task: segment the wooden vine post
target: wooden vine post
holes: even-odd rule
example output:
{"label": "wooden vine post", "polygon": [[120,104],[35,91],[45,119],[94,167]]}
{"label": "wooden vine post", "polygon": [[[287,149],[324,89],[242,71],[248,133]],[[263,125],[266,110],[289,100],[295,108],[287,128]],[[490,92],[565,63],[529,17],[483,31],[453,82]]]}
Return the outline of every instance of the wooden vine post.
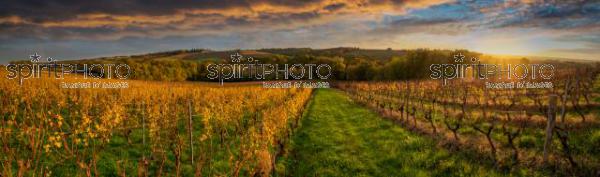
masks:
{"label": "wooden vine post", "polygon": [[193,166],[194,162],[194,149],[192,132],[193,132],[192,126],[193,128],[192,115],[192,104],[191,100],[188,100],[188,104],[189,118],[189,129],[188,127],[189,133],[190,144],[191,154],[191,163]]}
{"label": "wooden vine post", "polygon": [[548,154],[551,148],[553,132],[555,125],[556,112],[557,96],[555,95],[551,95],[550,97],[547,114],[547,120],[546,135],[545,144],[544,142],[543,161],[546,165],[547,164],[548,158]]}

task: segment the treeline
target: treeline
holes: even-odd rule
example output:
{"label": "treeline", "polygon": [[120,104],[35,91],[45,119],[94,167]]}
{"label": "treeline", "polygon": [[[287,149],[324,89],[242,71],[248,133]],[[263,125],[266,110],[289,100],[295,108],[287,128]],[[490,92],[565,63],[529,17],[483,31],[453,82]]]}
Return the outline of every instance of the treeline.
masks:
{"label": "treeline", "polygon": [[[454,55],[460,54],[464,55],[464,63],[470,63],[472,57],[493,62],[498,62],[488,58],[479,58],[484,56],[479,53],[463,50],[438,50],[426,49],[404,50],[369,50],[354,48],[315,49],[303,48],[292,48],[290,49],[263,49],[255,51],[246,51],[246,53],[260,53],[260,55],[254,55],[253,58],[263,64],[318,64],[328,64],[332,69],[332,76],[328,79],[337,80],[349,80],[366,81],[375,80],[379,81],[390,80],[406,80],[428,78],[430,74],[430,64],[455,63]],[[102,64],[107,63],[119,64],[124,63],[130,66],[132,71],[130,79],[162,81],[212,81],[207,76],[208,72],[207,68],[208,64],[230,63],[229,55],[245,51],[213,51],[201,49],[193,49],[191,50],[181,50],[131,56],[109,57],[95,59],[68,61],[61,62],[85,64],[98,63]],[[227,81],[249,81],[252,79],[231,79]],[[267,80],[275,79],[272,77]]]}
{"label": "treeline", "polygon": [[96,60],[92,61],[86,60],[72,61],[75,63],[83,64],[87,63],[100,64],[127,64],[130,68],[131,74],[129,79],[140,80],[165,81],[191,81],[200,80],[204,75],[200,74],[200,71],[205,70],[206,66],[199,62],[184,60],[173,59],[171,60],[154,60],[150,59],[128,58],[118,58],[120,59]]}
{"label": "treeline", "polygon": [[[430,73],[429,69],[431,64],[454,63],[453,55],[461,53],[465,58],[480,57],[480,53],[471,52],[464,50],[439,50],[417,49],[404,51],[404,54],[395,56],[388,60],[371,60],[359,58],[352,58],[346,59],[344,74],[344,80],[359,80],[363,81],[376,80],[404,80],[417,79],[429,77]],[[465,62],[469,62],[467,59]]]}
{"label": "treeline", "polygon": [[[358,80],[362,81],[373,80],[398,80],[417,79],[429,77],[430,73],[429,68],[430,64],[454,63],[453,55],[461,53],[466,58],[479,57],[481,54],[464,50],[433,50],[427,49],[405,50],[364,50],[356,48],[340,48],[316,50],[304,48],[299,49],[263,49],[258,51],[272,53],[274,55],[268,55],[254,56],[254,59],[259,61],[264,64],[277,64],[281,65],[286,64],[328,64],[332,69],[332,75],[329,79],[336,80]],[[205,67],[200,67],[199,74],[205,76],[207,71]],[[206,63],[213,63],[213,61],[206,61],[199,64],[206,67]],[[231,80],[228,81],[247,81],[251,79],[243,79]],[[208,81],[207,77],[201,77],[200,80]],[[228,59],[222,63],[229,63]],[[275,78],[266,78],[269,80]],[[465,62],[470,62],[465,59]]]}
{"label": "treeline", "polygon": [[[128,79],[140,80],[163,81],[187,81],[202,80],[199,71],[206,67],[199,62],[188,60],[184,60],[172,56],[186,53],[189,51],[196,51],[194,50],[183,51],[174,51],[153,53],[142,55],[107,57],[93,59],[73,60],[63,60],[58,62],[57,64],[78,64],[77,69],[82,69],[84,64],[87,64],[89,68],[93,64],[99,64],[105,66],[108,64],[113,64],[115,66],[121,64],[127,64],[130,68],[131,72]],[[9,62],[12,64],[31,64],[31,62],[26,60]],[[98,67],[95,67],[90,73],[98,74],[100,71]],[[47,64],[44,60],[37,64]]]}

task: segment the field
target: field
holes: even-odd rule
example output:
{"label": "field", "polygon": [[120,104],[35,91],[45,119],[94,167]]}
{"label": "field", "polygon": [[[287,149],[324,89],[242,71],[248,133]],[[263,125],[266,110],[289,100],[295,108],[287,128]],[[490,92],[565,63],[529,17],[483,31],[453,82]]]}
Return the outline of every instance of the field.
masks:
{"label": "field", "polygon": [[[401,81],[333,81],[334,89],[263,89],[258,82],[227,83],[223,86],[215,83],[183,81],[179,82],[128,80],[129,88],[119,89],[61,89],[61,82],[76,82],[81,80],[69,77],[64,79],[44,78],[26,80],[21,86],[16,80],[0,79],[0,116],[1,176],[347,176],[593,176],[599,173],[600,125],[600,79],[596,68],[576,70],[561,70],[553,81],[554,89],[483,89],[482,82],[470,80],[457,80],[444,85],[438,80],[417,79]],[[99,78],[99,82],[116,82],[121,80]],[[555,117],[555,125],[548,126],[548,117]]]}
{"label": "field", "polygon": [[281,162],[288,167],[284,176],[387,176],[391,175],[398,176],[457,176],[461,175],[474,176],[502,176],[493,172],[491,165],[480,164],[464,155],[455,154],[437,146],[433,139],[417,135],[381,117],[375,112],[363,107],[339,90],[327,89],[316,90],[313,101],[308,108],[306,115],[298,132],[294,137],[289,158]]}

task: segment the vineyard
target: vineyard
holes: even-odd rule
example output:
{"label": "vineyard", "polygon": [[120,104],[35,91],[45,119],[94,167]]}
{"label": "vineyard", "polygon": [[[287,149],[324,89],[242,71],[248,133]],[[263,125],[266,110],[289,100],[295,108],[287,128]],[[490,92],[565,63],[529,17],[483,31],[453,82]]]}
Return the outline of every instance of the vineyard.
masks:
{"label": "vineyard", "polygon": [[[0,79],[1,116],[0,123],[0,176],[244,176],[330,176],[360,174],[367,176],[387,176],[391,174],[420,175],[488,175],[492,176],[515,175],[533,176],[546,175],[571,176],[596,176],[600,167],[600,118],[600,73],[598,68],[587,67],[578,69],[562,69],[554,76],[552,89],[485,89],[484,81],[472,80],[456,80],[445,83],[439,80],[428,80],[364,82],[337,81],[333,84],[338,90],[322,89],[313,94],[313,89],[266,89],[256,82],[219,84],[202,82],[174,82],[127,80],[129,87],[121,89],[105,89],[101,88],[75,89],[61,88],[61,82],[78,82],[82,80],[68,77],[64,79],[38,78],[24,81],[22,86],[16,80]],[[121,80],[99,79],[100,82],[113,82]]]}
{"label": "vineyard", "polygon": [[275,171],[275,159],[283,154],[283,149],[297,123],[311,94],[310,89],[264,89],[256,85],[230,85],[223,87],[208,84],[129,81],[130,87],[126,89],[61,89],[58,83],[71,79],[59,80],[45,78],[26,82],[21,86],[12,80],[0,79],[1,117],[0,121],[1,167],[0,176],[180,176],[184,174],[196,176],[268,176]]}
{"label": "vineyard", "polygon": [[534,169],[547,169],[561,175],[577,174],[587,176],[594,176],[600,167],[600,156],[596,155],[600,152],[600,123],[599,114],[600,82],[598,68],[584,68],[576,70],[563,70],[553,79],[554,89],[485,89],[481,80],[462,80],[450,82],[445,86],[440,80],[380,82],[338,82],[337,87],[348,93],[356,101],[369,107],[406,128],[438,140],[438,144],[451,150],[471,152],[480,159],[491,162],[494,167],[503,170]]}

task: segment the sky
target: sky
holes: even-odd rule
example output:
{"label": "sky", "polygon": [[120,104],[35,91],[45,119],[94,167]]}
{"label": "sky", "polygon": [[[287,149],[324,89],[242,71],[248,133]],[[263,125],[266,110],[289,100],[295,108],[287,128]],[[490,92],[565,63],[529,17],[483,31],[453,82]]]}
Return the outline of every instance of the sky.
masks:
{"label": "sky", "polygon": [[107,56],[139,54],[180,49],[201,48],[216,50],[303,47],[317,48],[350,47],[381,49],[406,49],[423,48],[446,49],[467,49],[490,54],[541,56],[581,59],[600,60],[600,1],[581,1],[577,0],[559,1],[512,0],[508,1],[482,0],[477,1],[445,0],[350,0],[346,1],[332,0],[136,0],[109,0],[87,1],[59,0],[1,0],[0,5],[0,63],[27,58],[34,53],[57,59],[80,59]]}

